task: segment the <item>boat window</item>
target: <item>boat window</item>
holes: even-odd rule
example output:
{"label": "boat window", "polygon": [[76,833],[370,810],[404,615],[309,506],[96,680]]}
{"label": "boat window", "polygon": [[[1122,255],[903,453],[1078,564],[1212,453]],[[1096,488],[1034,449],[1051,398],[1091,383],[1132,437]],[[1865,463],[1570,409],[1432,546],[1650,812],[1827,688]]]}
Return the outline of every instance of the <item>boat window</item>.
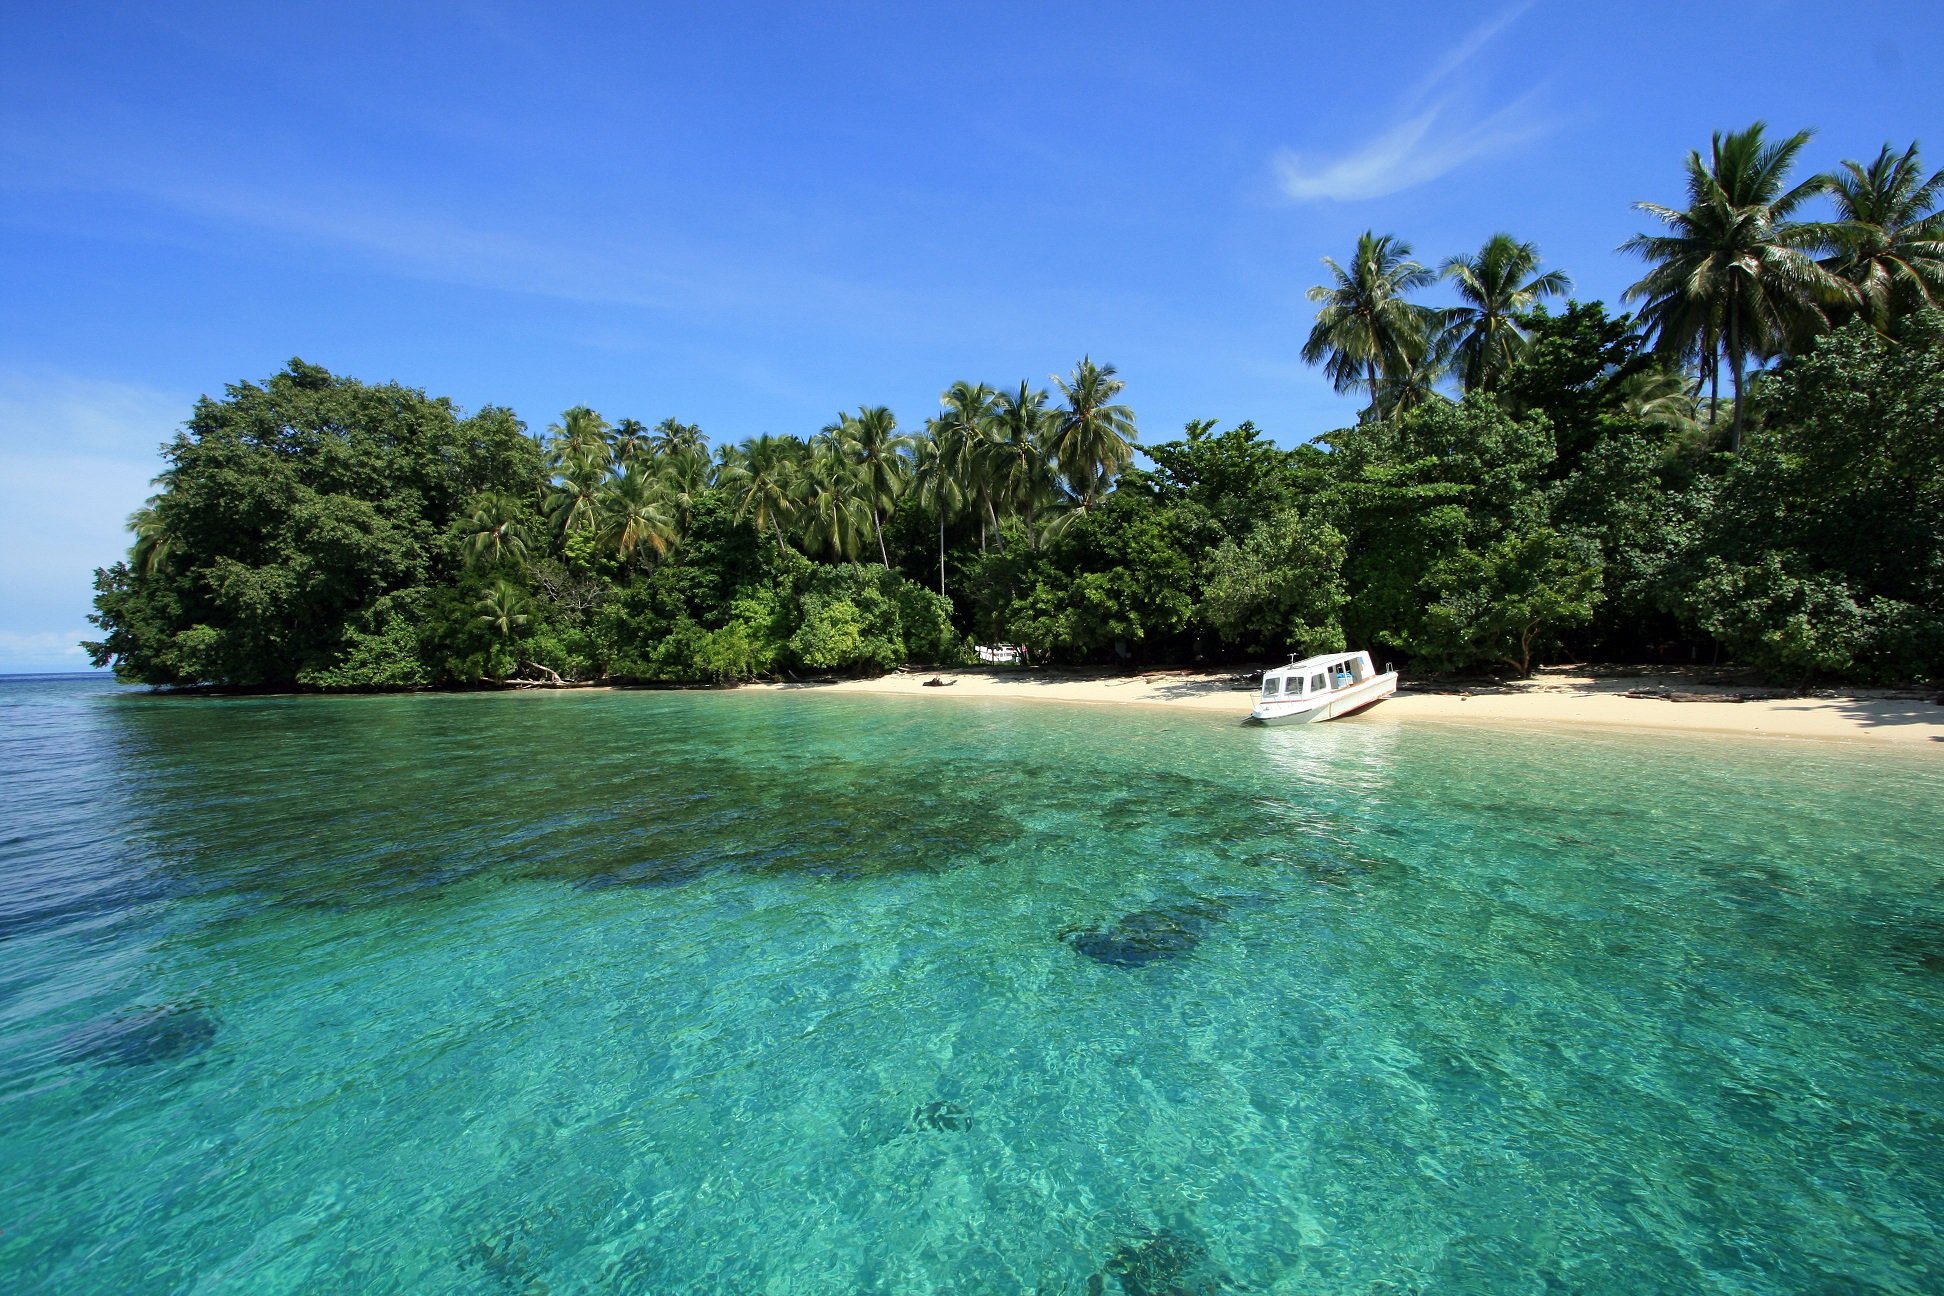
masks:
{"label": "boat window", "polygon": [[1310,690],[1314,692],[1326,690],[1327,685],[1327,676],[1324,674],[1317,674],[1312,677],[1310,684]]}
{"label": "boat window", "polygon": [[1268,677],[1263,680],[1262,697],[1267,698],[1278,696],[1287,677]]}

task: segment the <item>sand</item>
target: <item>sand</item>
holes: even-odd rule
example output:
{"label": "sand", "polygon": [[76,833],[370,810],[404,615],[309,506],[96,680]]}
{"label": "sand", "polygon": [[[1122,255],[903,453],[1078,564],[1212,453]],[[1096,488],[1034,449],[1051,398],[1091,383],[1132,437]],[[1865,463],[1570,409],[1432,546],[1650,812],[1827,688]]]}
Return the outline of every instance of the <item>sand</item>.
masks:
{"label": "sand", "polygon": [[[1402,691],[1361,715],[1333,723],[1418,722],[1618,728],[1732,734],[1758,738],[1928,745],[1944,758],[1944,709],[1934,692],[1879,690],[1791,695],[1760,686],[1725,684],[1706,671],[1645,674],[1632,670],[1594,672],[1555,667],[1524,681],[1439,686],[1428,692],[1406,680]],[[1137,675],[1005,668],[908,672],[867,679],[758,685],[774,690],[911,696],[939,706],[979,700],[1019,700],[1098,705],[1155,705],[1225,712],[1241,720],[1253,704],[1254,688],[1235,672],[1154,671]],[[947,681],[946,687],[926,687],[933,677]]]}

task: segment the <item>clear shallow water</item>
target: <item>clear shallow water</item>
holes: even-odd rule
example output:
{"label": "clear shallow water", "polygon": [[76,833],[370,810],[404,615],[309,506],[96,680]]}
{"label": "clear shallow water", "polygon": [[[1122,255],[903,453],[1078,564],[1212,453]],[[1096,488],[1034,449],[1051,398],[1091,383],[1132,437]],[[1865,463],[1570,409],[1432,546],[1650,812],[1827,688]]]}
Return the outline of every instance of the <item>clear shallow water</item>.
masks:
{"label": "clear shallow water", "polygon": [[1944,1288],[1944,869],[1935,834],[1944,770],[1938,755],[1823,745],[1529,734],[1365,721],[1269,732],[1163,712],[791,695],[620,693],[191,701],[134,696],[93,680],[0,684],[0,1286],[27,1291],[793,1292],[1911,1292]]}

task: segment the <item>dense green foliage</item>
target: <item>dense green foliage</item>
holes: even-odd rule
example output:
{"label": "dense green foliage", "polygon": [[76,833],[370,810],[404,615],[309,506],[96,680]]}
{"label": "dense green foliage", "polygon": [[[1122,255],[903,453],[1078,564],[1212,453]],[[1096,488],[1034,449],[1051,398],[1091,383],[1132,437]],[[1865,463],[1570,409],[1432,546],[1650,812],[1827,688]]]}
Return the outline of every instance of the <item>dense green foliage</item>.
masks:
{"label": "dense green foliage", "polygon": [[[791,672],[867,672],[967,659],[970,640],[1018,646],[1039,662],[1215,661],[1359,647],[1424,668],[1530,670],[1555,653],[1680,661],[1734,659],[1792,679],[1944,680],[1944,231],[1934,210],[1944,176],[1924,177],[1914,149],[1792,185],[1787,173],[1806,136],[1768,144],[1759,125],[1689,157],[1687,208],[1640,205],[1668,230],[1626,245],[1649,261],[1638,319],[1592,302],[1545,308],[1569,283],[1508,234],[1442,263],[1461,305],[1439,310],[1408,299],[1439,279],[1395,236],[1367,233],[1327,286],[1304,354],[1369,402],[1356,423],[1284,450],[1251,425],[1194,421],[1180,439],[1142,446],[1116,369],[1084,357],[1056,391],[956,381],[921,433],[905,433],[882,405],[839,415],[810,438],[764,435],[714,450],[694,424],[618,422],[577,407],[537,438],[502,408],[462,418],[449,402],[394,385],[371,387],[304,364],[202,403],[174,442],[128,559],[98,573],[96,661],[147,683],[360,689],[564,679],[719,683]],[[1796,220],[1820,196],[1836,209],[1832,221]]]}

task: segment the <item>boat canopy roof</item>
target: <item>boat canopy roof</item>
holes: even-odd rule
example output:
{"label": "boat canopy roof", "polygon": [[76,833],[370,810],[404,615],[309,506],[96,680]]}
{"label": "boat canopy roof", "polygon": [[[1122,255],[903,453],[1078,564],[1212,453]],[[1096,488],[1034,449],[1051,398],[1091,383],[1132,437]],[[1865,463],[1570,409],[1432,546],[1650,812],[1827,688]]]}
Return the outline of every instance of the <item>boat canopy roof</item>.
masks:
{"label": "boat canopy roof", "polygon": [[1265,679],[1287,674],[1303,674],[1313,671],[1323,671],[1361,661],[1368,673],[1372,669],[1369,654],[1363,651],[1355,651],[1314,656],[1265,670],[1264,675]]}

